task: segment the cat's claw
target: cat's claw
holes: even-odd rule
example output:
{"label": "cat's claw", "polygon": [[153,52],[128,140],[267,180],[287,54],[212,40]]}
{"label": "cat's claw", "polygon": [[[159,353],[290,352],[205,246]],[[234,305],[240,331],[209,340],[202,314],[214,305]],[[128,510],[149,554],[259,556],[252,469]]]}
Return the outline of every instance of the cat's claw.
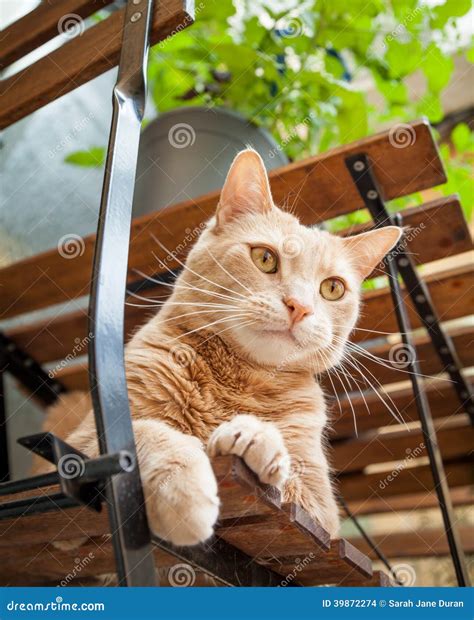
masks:
{"label": "cat's claw", "polygon": [[280,432],[272,423],[262,421],[253,415],[241,414],[229,421],[222,424],[214,431],[209,440],[207,450],[210,457],[232,454],[242,457],[248,467],[256,473],[261,482],[273,485],[282,489],[290,474],[290,457],[286,448]]}

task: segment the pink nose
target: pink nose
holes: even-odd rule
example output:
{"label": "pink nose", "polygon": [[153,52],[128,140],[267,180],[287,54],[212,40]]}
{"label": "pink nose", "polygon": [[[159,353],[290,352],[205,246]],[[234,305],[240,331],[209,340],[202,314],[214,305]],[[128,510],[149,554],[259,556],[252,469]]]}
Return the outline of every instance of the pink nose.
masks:
{"label": "pink nose", "polygon": [[309,315],[313,314],[313,309],[309,306],[303,304],[299,302],[293,298],[286,298],[283,300],[289,311],[292,324],[293,325],[299,322],[304,318]]}

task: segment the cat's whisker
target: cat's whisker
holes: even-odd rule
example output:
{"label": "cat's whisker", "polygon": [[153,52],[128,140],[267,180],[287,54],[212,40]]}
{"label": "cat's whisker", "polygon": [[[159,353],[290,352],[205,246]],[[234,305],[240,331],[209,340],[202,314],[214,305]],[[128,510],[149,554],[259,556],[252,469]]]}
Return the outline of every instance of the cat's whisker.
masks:
{"label": "cat's whisker", "polygon": [[175,315],[171,316],[166,319],[160,319],[159,315],[157,321],[161,324],[163,324],[171,321],[175,321],[181,318],[188,317],[193,317],[197,315],[208,314],[215,314],[218,312],[222,312],[235,313],[234,309],[228,309],[224,308],[219,310],[212,309],[208,310],[202,310],[194,312],[190,312],[175,316]]}
{"label": "cat's whisker", "polygon": [[135,271],[145,278],[154,283],[176,290],[180,289],[185,290],[196,291],[201,292],[215,298],[240,303],[239,299],[215,291],[211,291],[207,289],[202,289],[191,284],[182,282],[178,283],[167,283],[161,282],[150,276],[146,276],[137,270]]}
{"label": "cat's whisker", "polygon": [[175,341],[201,330],[206,329],[216,324],[226,321],[232,320],[236,318],[244,318],[250,316],[247,312],[229,317],[224,317],[216,320],[204,325],[198,327],[182,334],[172,340]]}
{"label": "cat's whisker", "polygon": [[253,296],[255,293],[245,285],[241,282],[222,265],[214,256],[209,249],[210,248],[206,248],[208,253],[219,268],[230,277],[240,286],[243,288]]}
{"label": "cat's whisker", "polygon": [[[245,299],[247,298],[245,296],[224,286],[219,284],[196,272],[188,266],[175,256],[174,258],[185,270],[202,279],[206,281],[213,286],[215,286],[224,290],[232,295],[236,294]],[[161,243],[153,233],[151,233],[151,236],[160,247],[169,254],[169,252],[165,246]],[[155,253],[152,254],[158,262],[164,264],[162,260],[157,257]]]}
{"label": "cat's whisker", "polygon": [[[336,390],[333,382],[330,373],[332,370],[332,368],[330,368],[326,370],[327,375],[332,387],[334,395],[338,404],[339,411],[341,416],[342,416],[342,409],[340,401],[339,396]],[[322,364],[323,366],[327,366],[329,362],[329,361],[326,356],[326,362],[324,361],[323,356],[324,355],[323,351],[316,351],[314,352],[318,358],[321,354]],[[319,361],[318,359],[316,360]]]}
{"label": "cat's whisker", "polygon": [[[339,371],[335,369],[336,371],[336,376],[338,379],[343,389],[350,406],[353,418],[354,424],[354,429],[356,437],[358,437],[358,433],[356,417],[355,411],[352,403],[349,397],[349,395],[346,389],[343,381],[339,374]],[[329,363],[329,358],[328,361]]]}
{"label": "cat's whisker", "polygon": [[199,344],[202,345],[214,337],[218,336],[226,331],[230,330],[231,329],[235,329],[240,327],[249,326],[255,323],[255,321],[253,320],[247,320],[249,321],[244,321],[240,323],[237,325],[232,325],[222,330],[213,333],[207,338],[202,342]]}

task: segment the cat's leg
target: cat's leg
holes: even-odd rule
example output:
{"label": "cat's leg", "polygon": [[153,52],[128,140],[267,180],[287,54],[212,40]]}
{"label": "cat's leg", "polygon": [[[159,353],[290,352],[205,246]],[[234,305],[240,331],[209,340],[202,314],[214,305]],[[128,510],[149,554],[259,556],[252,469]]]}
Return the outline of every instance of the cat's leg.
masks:
{"label": "cat's leg", "polygon": [[[193,545],[204,541],[212,535],[219,510],[219,501],[217,493],[217,483],[209,460],[200,441],[195,437],[177,431],[164,422],[156,420],[133,420],[133,426],[148,518],[151,529],[154,534],[177,545]],[[83,425],[67,439],[73,445],[90,456],[97,455],[97,448],[94,429]]]}
{"label": "cat's leg", "polygon": [[239,414],[229,421],[222,424],[214,431],[209,440],[207,449],[209,456],[233,454],[241,457],[246,463],[258,476],[261,481],[282,488],[287,480],[290,470],[290,458],[281,434],[277,427],[272,423],[263,421],[253,415]]}

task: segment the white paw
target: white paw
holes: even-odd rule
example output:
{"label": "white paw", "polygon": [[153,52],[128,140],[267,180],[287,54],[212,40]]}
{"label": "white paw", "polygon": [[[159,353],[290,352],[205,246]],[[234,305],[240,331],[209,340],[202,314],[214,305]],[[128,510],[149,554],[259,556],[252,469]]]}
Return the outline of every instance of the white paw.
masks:
{"label": "white paw", "polygon": [[214,525],[219,515],[219,503],[217,483],[209,459],[198,441],[192,438],[193,443],[188,442],[187,447],[177,455],[176,461],[164,475],[156,476],[153,484],[147,483],[145,490],[148,517],[151,531],[159,537],[179,546],[200,544],[212,536]]}
{"label": "white paw", "polygon": [[246,463],[258,476],[261,482],[266,483],[282,488],[289,476],[291,461],[280,432],[273,424],[262,421],[252,415],[242,414],[219,426],[210,437],[207,450],[211,457],[221,455],[233,454],[241,457]]}

